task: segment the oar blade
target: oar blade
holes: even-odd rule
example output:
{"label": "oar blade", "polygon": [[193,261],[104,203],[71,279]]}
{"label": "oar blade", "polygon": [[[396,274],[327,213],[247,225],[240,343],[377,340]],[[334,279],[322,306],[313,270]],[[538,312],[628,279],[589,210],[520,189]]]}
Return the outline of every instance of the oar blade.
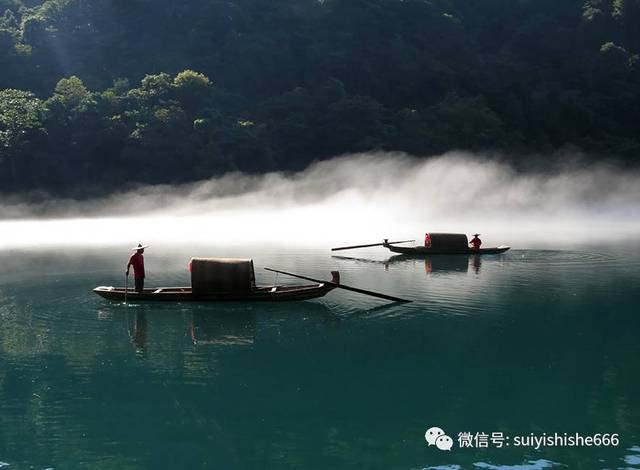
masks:
{"label": "oar blade", "polygon": [[366,295],[367,295],[399,303],[409,303],[412,301],[385,294],[354,287],[349,286],[341,284],[337,284],[331,283],[331,284],[336,286],[336,287]]}

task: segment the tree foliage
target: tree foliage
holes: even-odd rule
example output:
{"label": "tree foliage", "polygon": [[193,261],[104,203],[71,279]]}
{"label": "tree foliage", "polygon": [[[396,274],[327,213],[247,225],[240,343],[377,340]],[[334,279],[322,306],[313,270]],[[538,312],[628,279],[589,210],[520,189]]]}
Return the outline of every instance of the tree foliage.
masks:
{"label": "tree foliage", "polygon": [[[2,150],[0,191],[43,189],[59,192],[108,191],[124,183],[189,181],[232,170],[251,172],[300,169],[314,161],[353,151],[388,149],[427,155],[452,149],[495,150],[531,160],[571,144],[598,158],[610,156],[635,164],[640,150],[640,30],[639,0],[547,0],[510,2],[503,0],[252,0],[208,1],[0,0],[0,91]],[[15,163],[29,165],[31,177],[15,170]]]}
{"label": "tree foliage", "polygon": [[42,120],[45,109],[43,102],[32,94],[34,93],[13,89],[0,90],[0,144],[4,151],[8,152],[18,148],[22,144],[27,142],[30,135],[33,131],[42,130]]}

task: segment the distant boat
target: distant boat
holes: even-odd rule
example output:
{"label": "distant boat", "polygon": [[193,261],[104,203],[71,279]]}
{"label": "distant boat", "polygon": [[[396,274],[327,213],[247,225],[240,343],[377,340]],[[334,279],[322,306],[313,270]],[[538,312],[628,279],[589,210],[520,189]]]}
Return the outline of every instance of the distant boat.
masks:
{"label": "distant boat", "polygon": [[339,288],[398,302],[407,302],[406,300],[383,294],[340,284],[339,271],[332,271],[332,281],[325,281],[269,268],[267,270],[312,281],[315,284],[256,286],[253,261],[250,259],[203,258],[195,258],[190,261],[191,287],[167,287],[147,288],[140,292],[124,287],[100,286],[93,289],[94,293],[108,300],[123,301],[167,301],[171,302],[194,301],[200,302],[219,301],[300,301],[322,297],[334,289]]}
{"label": "distant boat", "polygon": [[382,243],[349,246],[332,248],[332,251],[339,251],[344,250],[378,246],[382,246],[395,253],[399,253],[405,255],[419,256],[436,255],[463,255],[496,254],[503,253],[511,248],[505,245],[495,247],[481,248],[477,250],[469,247],[468,237],[464,234],[442,233],[429,233],[426,238],[429,242],[428,246],[416,246],[410,247],[396,246],[399,244],[413,242],[416,240],[407,240],[390,242],[385,238]]}

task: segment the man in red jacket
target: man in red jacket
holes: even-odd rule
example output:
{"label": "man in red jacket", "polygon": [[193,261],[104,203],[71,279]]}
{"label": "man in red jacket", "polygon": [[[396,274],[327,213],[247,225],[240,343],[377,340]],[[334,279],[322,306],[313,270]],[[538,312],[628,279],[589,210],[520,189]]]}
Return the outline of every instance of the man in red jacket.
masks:
{"label": "man in red jacket", "polygon": [[130,267],[133,266],[134,270],[135,288],[135,292],[142,292],[144,288],[145,271],[144,268],[144,256],[143,258],[144,249],[149,246],[140,244],[137,247],[132,249],[136,251],[130,258],[127,266],[126,275],[129,276]]}
{"label": "man in red jacket", "polygon": [[474,238],[468,243],[471,245],[473,245],[473,250],[478,251],[479,251],[482,242],[479,238],[479,235],[481,234],[474,234]]}

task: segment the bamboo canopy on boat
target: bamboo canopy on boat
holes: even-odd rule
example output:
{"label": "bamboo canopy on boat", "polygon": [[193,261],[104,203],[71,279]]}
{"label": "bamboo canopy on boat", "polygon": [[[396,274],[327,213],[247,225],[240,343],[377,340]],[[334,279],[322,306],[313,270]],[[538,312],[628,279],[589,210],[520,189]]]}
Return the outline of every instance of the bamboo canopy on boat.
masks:
{"label": "bamboo canopy on boat", "polygon": [[466,234],[447,233],[429,233],[430,247],[436,249],[455,249],[466,250],[468,247],[468,239]]}
{"label": "bamboo canopy on boat", "polygon": [[197,295],[210,294],[224,292],[248,292],[254,289],[255,285],[255,279],[254,268],[252,259],[207,258],[192,258],[190,265],[191,267],[191,281],[193,294]]}

